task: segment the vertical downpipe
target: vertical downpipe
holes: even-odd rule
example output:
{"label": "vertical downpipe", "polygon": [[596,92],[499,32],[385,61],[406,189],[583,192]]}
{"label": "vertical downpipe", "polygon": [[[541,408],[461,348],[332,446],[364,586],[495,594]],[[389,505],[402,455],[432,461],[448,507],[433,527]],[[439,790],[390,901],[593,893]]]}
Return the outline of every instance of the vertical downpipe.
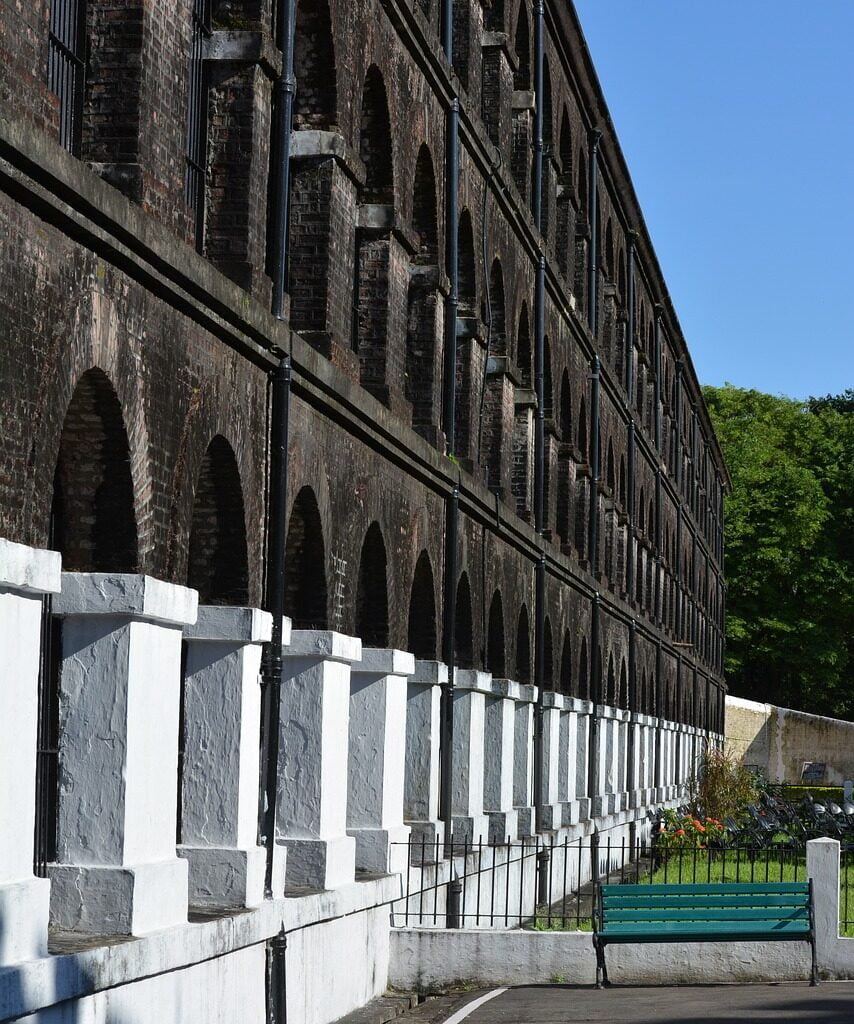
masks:
{"label": "vertical downpipe", "polygon": [[267,948],[267,1024],[286,1024],[287,1018],[286,965],[287,938],[283,922],[280,932],[269,941]]}
{"label": "vertical downpipe", "polygon": [[591,238],[589,249],[588,276],[588,324],[591,335],[596,336],[598,315],[598,191],[597,183],[598,175],[598,148],[602,134],[599,129],[593,128],[589,134],[589,189],[588,204]]}
{"label": "vertical downpipe", "polygon": [[628,721],[628,728],[625,789],[630,797],[636,785],[635,766],[635,750],[636,746],[635,727],[635,713],[638,709],[637,690],[636,639],[636,623],[633,618],[629,625],[628,691],[626,698],[627,707],[629,712]]}
{"label": "vertical downpipe", "polygon": [[599,771],[599,734],[601,703],[601,668],[599,652],[600,620],[600,597],[598,592],[593,594],[592,603],[591,626],[590,689],[593,706],[590,721],[588,776],[588,796],[590,800],[590,818],[595,816],[600,784]]}
{"label": "vertical downpipe", "polygon": [[681,642],[682,638],[682,614],[683,604],[682,581],[682,547],[683,501],[682,489],[683,477],[683,455],[681,421],[681,408],[682,386],[681,381],[683,366],[682,360],[678,360],[676,364],[675,397],[676,441],[676,464],[677,520],[677,529],[675,559],[676,587],[676,634]]}
{"label": "vertical downpipe", "polygon": [[635,304],[635,260],[637,233],[631,230],[628,234],[627,269],[627,325],[625,378],[624,382],[627,396],[626,406],[629,417],[627,430],[627,530],[626,587],[628,602],[633,603],[635,590],[635,555],[634,551],[635,495],[635,427],[631,410],[633,398],[634,376]]}
{"label": "vertical downpipe", "polygon": [[[265,608],[273,617],[271,641],[265,645],[261,668],[262,694],[261,805],[259,811],[259,829],[266,850],[265,895],[271,899],[276,825],[282,668],[282,620],[284,613],[284,567],[287,506],[288,452],[291,371],[290,355],[285,353],[271,379],[270,481],[267,514],[267,542]],[[284,320],[284,303],[288,250],[288,224],[291,127],[296,86],[294,66],[295,0],[280,0],[277,22],[278,44],[283,53],[283,69],[276,83],[276,107],[277,113],[273,199],[274,207],[274,240],[272,313],[280,321]]]}
{"label": "vertical downpipe", "polygon": [[662,564],[663,558],[663,519],[662,496],[661,447],[662,420],[661,407],[662,396],[661,385],[662,361],[662,326],[663,306],[657,303],[654,308],[655,318],[654,342],[655,346],[655,373],[654,392],[655,414],[654,422],[656,457],[656,495],[655,499],[657,567],[656,580],[654,614],[656,621],[661,625],[663,606],[662,594],[663,578]]}
{"label": "vertical downpipe", "polygon": [[[655,677],[655,713],[656,721],[654,753],[654,786],[657,792],[661,786],[662,770],[661,760],[662,756],[662,733],[663,713],[662,702],[663,698],[662,691],[662,645],[660,637],[656,644]],[[657,793],[655,799],[660,799]]]}

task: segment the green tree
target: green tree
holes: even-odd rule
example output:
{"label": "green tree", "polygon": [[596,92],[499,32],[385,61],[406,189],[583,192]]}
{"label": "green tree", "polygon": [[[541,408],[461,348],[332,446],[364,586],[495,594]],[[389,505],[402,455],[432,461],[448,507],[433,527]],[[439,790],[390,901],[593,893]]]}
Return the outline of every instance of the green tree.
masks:
{"label": "green tree", "polygon": [[854,717],[854,541],[854,392],[801,402],[729,386],[703,389],[732,478],[733,488],[725,503],[726,570],[728,582],[727,647],[726,674],[731,691],[736,694],[817,713]]}

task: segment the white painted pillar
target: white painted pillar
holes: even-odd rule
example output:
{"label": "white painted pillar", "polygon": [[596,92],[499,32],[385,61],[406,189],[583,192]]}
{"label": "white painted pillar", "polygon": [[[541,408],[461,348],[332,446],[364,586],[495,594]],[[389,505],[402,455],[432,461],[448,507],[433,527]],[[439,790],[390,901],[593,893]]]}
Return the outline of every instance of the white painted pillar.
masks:
{"label": "white painted pillar", "polygon": [[182,627],[197,620],[197,592],[142,575],[62,573],[62,592],[54,599],[54,613],[63,618],[60,687],[59,790],[56,864],[51,866],[51,921],[60,928],[99,934],[142,934],[186,922],[188,897],[187,864],[176,856],[177,769]]}
{"label": "white painted pillar", "polygon": [[455,675],[452,800],[454,842],[488,840],[490,819],[484,814],[484,749],[485,703],[487,694],[491,694],[491,674],[476,670],[456,669]]}
{"label": "white painted pillar", "polygon": [[514,840],[518,832],[517,814],[513,805],[515,731],[516,727],[516,702],[519,692],[519,684],[507,679],[492,679],[492,697],[486,697],[485,721],[484,806],[489,816],[489,842],[499,844]]}
{"label": "white painted pillar", "polygon": [[536,688],[529,684],[516,684],[518,688],[516,696],[513,757],[513,803],[517,819],[517,837],[522,838],[533,835],[534,825],[533,790],[533,750],[534,704],[536,697]]}
{"label": "white painted pillar", "polygon": [[42,607],[42,595],[56,593],[60,590],[60,555],[56,552],[35,549],[0,539],[0,724],[0,966],[46,956],[50,883],[33,875],[38,696]]}
{"label": "white painted pillar", "polygon": [[363,648],[361,662],[352,667],[350,681],[349,759],[348,773],[347,831],[356,841],[356,868],[372,872],[391,873],[405,871],[407,863],[407,842],[411,831],[403,822],[407,696],[407,679],[415,670],[415,658],[410,654],[399,650]]}
{"label": "white painted pillar", "polygon": [[278,841],[287,847],[286,885],[331,889],[353,881],[355,866],[355,839],[347,834],[348,743],[351,663],[361,660],[361,640],[330,631],[294,630],[289,647],[283,651],[283,682],[281,711],[279,804],[277,816]]}
{"label": "white painted pillar", "polygon": [[440,746],[442,689],[448,683],[448,668],[443,662],[416,660],[414,672],[407,683],[406,742],[404,780],[404,820],[412,829],[413,843],[423,844],[424,859],[431,859],[442,852],[436,847],[437,838],[440,843],[444,824],[439,818],[440,796]]}
{"label": "white painted pillar", "polygon": [[[565,757],[567,777],[566,790],[566,798],[562,811],[562,825],[567,826],[576,824],[580,821],[581,809],[578,794],[579,753],[578,747],[579,739],[579,719],[585,703],[573,697],[564,695],[565,711],[561,726],[566,728],[566,753]],[[586,777],[582,783],[586,788]],[[583,776],[583,765],[581,769]]]}
{"label": "white painted pillar", "polygon": [[[261,904],[264,894],[265,850],[257,844],[258,820],[260,689],[261,645],[271,637],[272,615],[254,608],[201,606],[196,624],[185,629],[184,742],[182,785],[181,840],[177,853],[188,862],[190,906],[252,907]],[[283,643],[289,641],[290,621],[283,621]]]}
{"label": "white painted pillar", "polygon": [[839,887],[840,865],[840,843],[836,840],[824,837],[808,841],[806,845],[806,872],[813,884],[814,911],[816,940],[816,957],[819,967],[834,965],[837,942],[839,937]]}
{"label": "white painted pillar", "polygon": [[537,823],[538,832],[558,830],[562,823],[562,803],[559,783],[561,767],[561,749],[560,736],[561,714],[563,707],[563,695],[552,692],[543,692],[543,795],[542,820]]}
{"label": "white painted pillar", "polygon": [[592,807],[588,792],[589,758],[590,718],[593,712],[593,703],[586,700],[576,700],[576,706],[577,712],[575,792],[578,803],[579,822],[587,820],[592,816]]}

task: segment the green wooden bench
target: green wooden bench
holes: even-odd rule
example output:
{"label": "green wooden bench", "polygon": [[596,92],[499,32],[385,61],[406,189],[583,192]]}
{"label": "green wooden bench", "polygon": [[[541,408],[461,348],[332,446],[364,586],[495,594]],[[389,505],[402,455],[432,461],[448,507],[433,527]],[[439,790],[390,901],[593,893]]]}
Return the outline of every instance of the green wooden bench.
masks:
{"label": "green wooden bench", "polygon": [[597,884],[595,893],[593,941],[597,956],[597,989],[608,983],[604,947],[614,943],[699,942],[714,941],[805,941],[810,943],[812,956],[811,985],[817,984],[817,972],[812,885],[811,881],[788,883],[624,884]]}

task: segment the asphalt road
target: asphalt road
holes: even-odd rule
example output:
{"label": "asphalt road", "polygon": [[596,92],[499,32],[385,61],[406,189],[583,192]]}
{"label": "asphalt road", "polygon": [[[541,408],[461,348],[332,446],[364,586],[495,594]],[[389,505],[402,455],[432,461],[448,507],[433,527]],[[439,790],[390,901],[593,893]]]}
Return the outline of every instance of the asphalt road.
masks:
{"label": "asphalt road", "polygon": [[476,1006],[477,1000],[490,993],[480,993],[444,1018],[449,1024],[537,1024],[552,1024],[576,1022],[651,1024],[696,1024],[723,1024],[738,1021],[760,1024],[795,1021],[823,1024],[854,1024],[854,982],[826,982],[812,988],[807,984],[749,985],[725,985],[702,987],[612,987],[598,991],[587,987],[557,986],[510,988]]}

